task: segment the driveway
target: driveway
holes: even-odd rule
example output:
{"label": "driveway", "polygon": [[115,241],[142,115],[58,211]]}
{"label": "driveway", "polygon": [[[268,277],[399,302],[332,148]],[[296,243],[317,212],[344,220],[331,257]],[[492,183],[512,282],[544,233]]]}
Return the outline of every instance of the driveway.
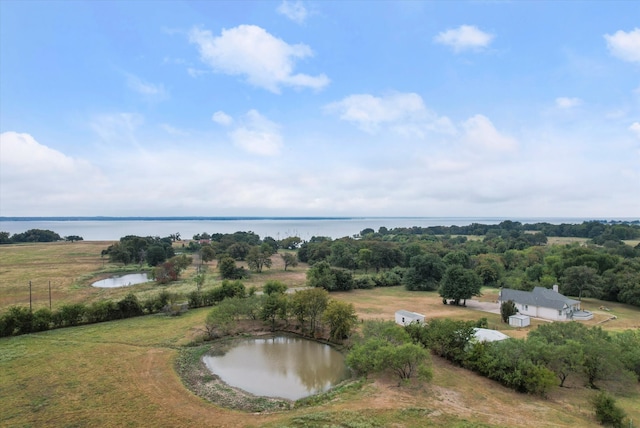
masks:
{"label": "driveway", "polygon": [[483,302],[475,300],[466,300],[466,306],[471,309],[492,313],[496,314],[500,314],[500,304],[492,302]]}

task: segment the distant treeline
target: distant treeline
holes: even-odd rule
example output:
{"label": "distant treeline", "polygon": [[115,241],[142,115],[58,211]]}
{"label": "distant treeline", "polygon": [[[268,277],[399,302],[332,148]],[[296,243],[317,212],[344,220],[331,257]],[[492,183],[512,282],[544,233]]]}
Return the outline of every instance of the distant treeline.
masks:
{"label": "distant treeline", "polygon": [[63,238],[58,234],[50,230],[30,229],[28,231],[11,235],[8,232],[0,231],[0,244],[24,243],[31,242],[51,242],[62,241],[62,240],[74,242],[83,240],[83,238],[75,235],[67,236]]}
{"label": "distant treeline", "polygon": [[[600,244],[608,240],[623,240],[636,239],[640,237],[640,221],[626,222],[613,222],[587,221],[580,224],[553,224],[545,222],[530,224],[507,220],[495,225],[491,225],[475,223],[465,226],[441,226],[419,227],[418,226],[387,229],[382,226],[376,234],[383,235],[470,235],[485,236],[491,234],[501,235],[505,232],[539,232],[548,237],[576,237],[593,239],[595,243]],[[366,228],[359,235],[364,236],[376,233],[372,228]]]}

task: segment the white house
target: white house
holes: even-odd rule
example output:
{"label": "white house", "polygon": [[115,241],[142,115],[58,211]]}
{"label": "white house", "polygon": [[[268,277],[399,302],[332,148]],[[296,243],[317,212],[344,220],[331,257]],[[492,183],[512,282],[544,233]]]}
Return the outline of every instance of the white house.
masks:
{"label": "white house", "polygon": [[557,291],[557,285],[555,285],[553,290],[541,287],[535,287],[531,292],[511,289],[501,289],[499,296],[499,302],[502,303],[510,300],[514,302],[519,314],[556,321],[568,321],[574,318],[583,320],[593,318],[593,314],[587,311],[580,311],[580,302],[566,297]]}
{"label": "white house", "polygon": [[526,327],[530,325],[530,317],[526,315],[518,314],[509,317],[508,321],[510,326],[522,328],[520,327]]}
{"label": "white house", "polygon": [[424,323],[425,315],[405,310],[398,310],[395,314],[395,321],[396,323],[404,326],[410,324],[411,322]]}

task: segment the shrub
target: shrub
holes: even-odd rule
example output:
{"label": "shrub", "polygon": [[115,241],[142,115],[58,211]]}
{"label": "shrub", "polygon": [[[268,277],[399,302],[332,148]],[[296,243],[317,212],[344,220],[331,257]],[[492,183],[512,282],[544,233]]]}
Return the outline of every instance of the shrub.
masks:
{"label": "shrub", "polygon": [[130,293],[117,303],[120,312],[123,318],[128,318],[143,315],[143,309],[139,302],[137,298],[133,293]]}
{"label": "shrub", "polygon": [[625,417],[625,413],[621,408],[617,406],[614,398],[605,392],[600,392],[594,397],[593,402],[596,417],[599,423],[606,426],[619,427],[623,427],[623,421]]}
{"label": "shrub", "polygon": [[87,310],[86,305],[78,303],[76,304],[68,304],[61,306],[58,312],[59,318],[58,322],[60,326],[75,326],[81,323],[85,314]]}

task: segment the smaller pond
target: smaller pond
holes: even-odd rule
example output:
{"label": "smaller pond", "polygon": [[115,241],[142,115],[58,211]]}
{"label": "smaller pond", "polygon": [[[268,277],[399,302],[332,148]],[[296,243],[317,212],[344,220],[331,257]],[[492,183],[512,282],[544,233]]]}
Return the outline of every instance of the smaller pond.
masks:
{"label": "smaller pond", "polygon": [[238,341],[223,355],[204,355],[203,360],[208,369],[226,383],[258,396],[275,397],[295,400],[326,391],[348,377],[348,371],[342,354],[329,346],[294,336],[274,336],[276,337],[246,339]]}
{"label": "smaller pond", "polygon": [[93,287],[104,288],[114,288],[130,286],[132,285],[149,282],[150,280],[148,277],[147,273],[138,273],[136,274],[129,274],[121,276],[115,276],[98,281],[92,284]]}

